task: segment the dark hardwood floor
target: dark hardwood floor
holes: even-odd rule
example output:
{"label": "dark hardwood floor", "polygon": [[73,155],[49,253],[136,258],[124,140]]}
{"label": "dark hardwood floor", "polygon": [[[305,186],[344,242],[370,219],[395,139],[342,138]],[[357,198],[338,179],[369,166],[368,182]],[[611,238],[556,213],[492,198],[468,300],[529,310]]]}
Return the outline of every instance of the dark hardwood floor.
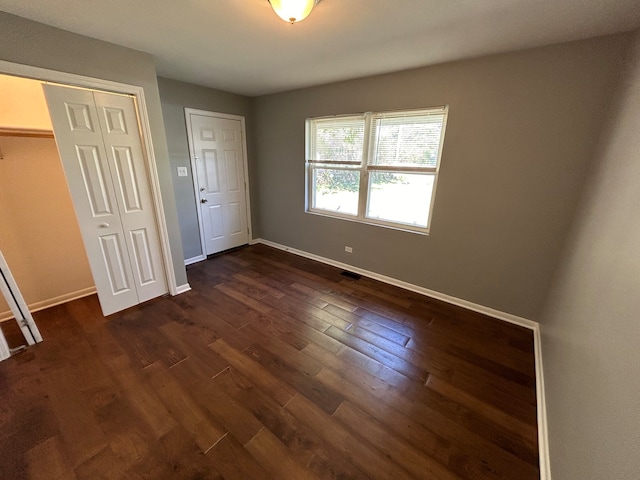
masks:
{"label": "dark hardwood floor", "polygon": [[94,295],[34,314],[45,341],[0,364],[0,478],[5,479],[337,479],[539,479],[533,339],[529,330],[365,278],[355,280],[341,275],[338,269],[257,244],[187,267],[191,291],[175,297],[158,299],[104,319]]}

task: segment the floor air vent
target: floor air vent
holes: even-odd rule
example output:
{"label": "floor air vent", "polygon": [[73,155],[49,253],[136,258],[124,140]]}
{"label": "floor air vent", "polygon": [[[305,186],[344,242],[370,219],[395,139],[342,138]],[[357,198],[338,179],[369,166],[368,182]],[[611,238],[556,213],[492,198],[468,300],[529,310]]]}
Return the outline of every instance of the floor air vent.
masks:
{"label": "floor air vent", "polygon": [[343,276],[350,278],[354,280],[359,280],[361,277],[361,275],[353,272],[347,271],[342,271],[341,274]]}

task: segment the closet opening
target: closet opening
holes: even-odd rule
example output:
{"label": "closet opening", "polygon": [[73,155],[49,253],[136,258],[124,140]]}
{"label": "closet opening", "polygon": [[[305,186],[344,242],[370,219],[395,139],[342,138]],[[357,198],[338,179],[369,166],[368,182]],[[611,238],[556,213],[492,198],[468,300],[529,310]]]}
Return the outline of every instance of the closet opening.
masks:
{"label": "closet opening", "polygon": [[[58,151],[49,109],[42,86],[48,81],[72,84],[107,97],[128,97],[132,102],[141,101],[143,106],[135,111],[133,122],[129,117],[129,123],[137,131],[144,160],[135,176],[144,182],[148,197],[147,211],[151,214],[158,239],[157,245],[159,266],[154,269],[164,286],[163,293],[178,294],[173,270],[157,175],[151,146],[142,88],[30,67],[0,62],[0,134],[0,248],[26,306],[27,314],[48,308],[96,293],[95,268],[93,273],[79,222],[77,207],[69,189],[68,176]],[[14,349],[33,341],[26,341],[25,325],[19,325],[15,313],[4,296],[0,294],[0,336],[3,332],[9,348]],[[132,238],[145,241],[144,233],[139,230],[129,234]],[[22,74],[17,77],[1,72]],[[92,89],[97,87],[107,88],[107,91]],[[26,78],[32,74],[40,79]],[[108,92],[122,92],[114,96]]]}

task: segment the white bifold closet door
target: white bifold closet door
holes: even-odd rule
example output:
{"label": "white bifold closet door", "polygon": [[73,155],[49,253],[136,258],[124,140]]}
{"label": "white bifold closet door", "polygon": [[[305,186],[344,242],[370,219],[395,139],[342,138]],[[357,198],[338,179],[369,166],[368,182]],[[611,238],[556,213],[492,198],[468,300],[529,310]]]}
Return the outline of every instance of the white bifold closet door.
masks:
{"label": "white bifold closet door", "polygon": [[167,293],[167,286],[159,236],[146,169],[134,98],[130,96],[52,85],[43,85],[53,125],[56,140],[103,313],[107,315]]}

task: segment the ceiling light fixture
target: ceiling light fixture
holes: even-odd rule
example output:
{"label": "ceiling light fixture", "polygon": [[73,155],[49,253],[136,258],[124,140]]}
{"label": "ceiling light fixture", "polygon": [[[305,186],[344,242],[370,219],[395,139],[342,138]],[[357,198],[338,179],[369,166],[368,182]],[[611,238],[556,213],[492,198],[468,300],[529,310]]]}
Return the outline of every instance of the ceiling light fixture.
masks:
{"label": "ceiling light fixture", "polygon": [[313,8],[321,0],[268,0],[276,14],[285,21],[289,22],[292,24],[304,20],[309,15]]}

